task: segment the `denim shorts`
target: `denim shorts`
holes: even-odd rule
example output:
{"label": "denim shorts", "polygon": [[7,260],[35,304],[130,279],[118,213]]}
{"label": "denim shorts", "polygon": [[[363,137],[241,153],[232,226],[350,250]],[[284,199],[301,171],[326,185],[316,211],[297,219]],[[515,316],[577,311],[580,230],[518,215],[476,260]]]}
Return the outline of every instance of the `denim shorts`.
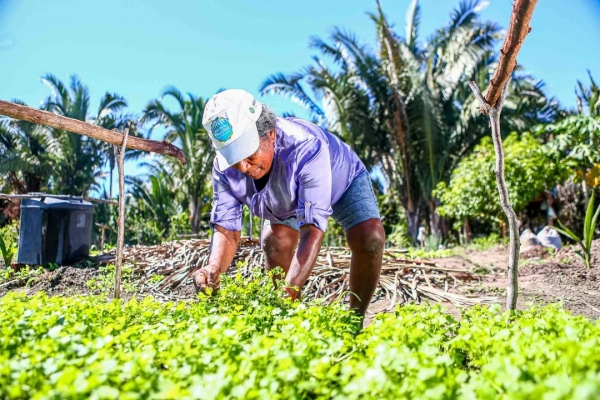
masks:
{"label": "denim shorts", "polygon": [[[365,171],[356,176],[348,188],[337,202],[332,205],[332,218],[341,225],[345,232],[358,224],[367,220],[376,218],[380,219],[380,214],[369,173]],[[296,217],[291,217],[281,221],[265,221],[265,224],[280,224],[288,226],[298,231],[299,229]]]}

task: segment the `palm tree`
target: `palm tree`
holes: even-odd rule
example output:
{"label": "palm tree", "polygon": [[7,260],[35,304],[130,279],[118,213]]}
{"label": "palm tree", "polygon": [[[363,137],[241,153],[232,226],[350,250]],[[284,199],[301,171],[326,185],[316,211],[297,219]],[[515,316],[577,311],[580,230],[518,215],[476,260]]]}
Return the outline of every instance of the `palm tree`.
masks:
{"label": "palm tree", "polygon": [[[413,151],[417,153],[415,171],[420,188],[414,190],[420,192],[428,208],[432,233],[437,232],[439,219],[435,213],[436,201],[431,194],[438,182],[446,181],[459,160],[471,151],[476,143],[487,134],[487,121],[477,114],[477,103],[468,85],[469,81],[474,80],[486,85],[497,61],[494,48],[501,36],[499,27],[496,23],[479,21],[478,15],[485,3],[477,1],[463,1],[451,15],[448,25],[438,30],[424,47],[418,42],[419,2],[414,0],[408,10],[407,17],[406,39],[400,38],[391,31],[379,4],[377,15],[372,16],[380,33],[380,55],[389,68],[385,68],[391,75],[390,80],[400,83],[400,92],[408,93],[407,102],[410,109],[409,124],[417,140],[412,142]],[[546,97],[543,92],[543,83],[529,76],[514,73],[509,99],[503,112],[502,124],[505,132],[527,129],[538,123],[552,120],[558,108],[557,102]]]}
{"label": "palm tree", "polygon": [[[2,117],[0,121],[0,173],[8,183],[11,191],[20,194],[43,191],[51,186],[50,178],[54,167],[61,156],[60,146],[57,141],[51,134],[50,130],[43,126],[24,121]],[[24,103],[17,100],[12,101],[18,104],[25,105]]]}
{"label": "palm tree", "polygon": [[595,82],[592,76],[590,71],[588,70],[589,79],[591,83],[589,87],[585,87],[580,81],[577,81],[579,90],[576,90],[576,94],[578,107],[578,112],[581,116],[585,114],[584,110],[584,106],[587,107],[588,115],[592,117],[600,116],[600,88]]}
{"label": "palm tree", "polygon": [[[98,115],[90,120],[94,124],[110,130],[116,130],[122,133],[125,129],[129,129],[128,135],[135,136],[139,136],[137,128],[137,120],[133,115],[122,112],[127,106],[126,100],[117,94],[106,93],[101,100]],[[109,198],[113,199],[113,180],[116,161],[114,149],[114,145],[103,142],[102,144],[104,155],[105,163],[108,167],[109,181],[109,190],[108,194]],[[141,151],[138,150],[126,149],[126,160],[135,159],[141,157]]]}
{"label": "palm tree", "polygon": [[134,199],[138,205],[144,203],[151,217],[158,222],[160,226],[164,227],[167,234],[170,230],[170,221],[172,217],[181,213],[181,208],[174,195],[172,184],[173,180],[165,172],[157,175],[151,175],[147,181],[138,177],[129,177],[127,180],[131,188],[130,191]]}
{"label": "palm tree", "polygon": [[[453,13],[447,26],[440,29],[423,46],[418,39],[420,12],[418,0],[413,0],[408,8],[405,38],[397,35],[390,27],[377,0],[377,13],[371,15],[378,32],[378,52],[374,53],[352,35],[337,29],[331,36],[329,43],[313,37],[310,45],[324,55],[332,58],[337,67],[335,72],[325,66],[318,57],[314,58],[316,66],[306,67],[291,75],[274,74],[261,85],[261,92],[287,95],[306,107],[313,117],[355,147],[370,169],[377,164],[382,168],[390,185],[391,195],[400,200],[406,212],[410,236],[416,237],[421,211],[429,214],[433,232],[439,231],[435,215],[436,202],[431,193],[439,181],[448,179],[453,166],[488,132],[486,119],[477,116],[476,100],[467,85],[469,80],[488,80],[496,61],[493,49],[500,36],[500,27],[493,23],[478,21],[478,14],[483,4],[478,1],[463,1]],[[543,94],[541,84],[528,77],[515,74],[513,84],[527,100],[512,95],[507,103],[503,123],[516,127],[527,127],[542,117],[551,118],[554,109]],[[527,106],[536,105],[533,113]]]}
{"label": "palm tree", "polygon": [[[157,126],[165,129],[164,139],[175,143],[181,148],[187,159],[187,163],[183,165],[171,159],[159,160],[157,164],[162,164],[176,180],[173,187],[180,187],[185,194],[184,205],[189,208],[192,221],[191,225],[192,233],[198,233],[203,207],[208,203],[208,192],[214,154],[208,134],[202,125],[202,116],[205,104],[205,100],[190,94],[185,98],[181,92],[175,88],[169,87],[162,93],[161,98],[150,102],[144,110],[141,122],[150,124],[149,135]],[[175,100],[178,110],[174,112],[169,110],[164,103],[166,99]]]}
{"label": "palm tree", "polygon": [[[64,194],[81,195],[99,186],[98,180],[103,176],[101,168],[107,161],[110,165],[111,177],[114,166],[114,159],[112,159],[112,147],[101,141],[56,129],[52,129],[53,135],[58,142],[62,153],[62,157],[55,171],[55,190]],[[75,119],[88,122],[110,129],[124,126],[128,120],[119,114],[127,107],[126,100],[115,94],[106,93],[102,99],[96,115],[90,116],[90,97],[88,88],[75,76],[71,76],[70,84],[68,88],[55,76],[48,74],[41,80],[51,89],[52,93],[46,100],[43,108],[54,113]]]}

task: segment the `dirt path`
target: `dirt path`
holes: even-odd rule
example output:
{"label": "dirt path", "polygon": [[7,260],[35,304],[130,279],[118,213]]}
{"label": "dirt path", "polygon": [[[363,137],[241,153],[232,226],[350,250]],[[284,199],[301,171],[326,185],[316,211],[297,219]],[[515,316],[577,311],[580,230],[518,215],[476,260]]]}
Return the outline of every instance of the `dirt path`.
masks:
{"label": "dirt path", "polygon": [[[518,308],[523,309],[531,302],[546,304],[562,301],[566,309],[570,310],[573,314],[586,316],[591,319],[596,319],[600,317],[600,240],[596,240],[593,245],[592,252],[593,256],[591,269],[587,269],[575,256],[572,248],[568,247],[563,249],[555,254],[551,254],[543,250],[534,250],[522,255],[519,266],[519,293]],[[479,273],[482,279],[477,294],[496,294],[504,297],[507,283],[506,272],[506,267],[508,260],[508,250],[501,246],[485,251],[474,251],[466,252],[464,256],[458,256],[434,260],[441,266],[457,268],[467,268]],[[457,312],[451,306],[449,312]]]}

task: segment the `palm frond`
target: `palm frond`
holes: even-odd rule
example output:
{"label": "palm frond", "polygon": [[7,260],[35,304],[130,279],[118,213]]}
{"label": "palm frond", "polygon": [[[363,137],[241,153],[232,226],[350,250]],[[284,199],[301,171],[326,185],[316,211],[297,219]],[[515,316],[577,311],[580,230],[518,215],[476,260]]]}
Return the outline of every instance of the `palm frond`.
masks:
{"label": "palm frond", "polygon": [[416,45],[418,37],[418,32],[420,21],[420,6],[418,0],[412,0],[407,10],[406,17],[406,24],[405,41],[407,46],[412,49],[416,49],[417,45]]}
{"label": "palm frond", "polygon": [[83,121],[85,121],[88,115],[90,103],[90,99],[89,90],[74,74],[71,78],[70,87],[73,94],[73,101],[71,105],[71,109],[69,111],[69,117]]}
{"label": "palm frond", "polygon": [[56,107],[62,106],[60,109],[47,109],[50,111],[56,112],[62,115],[66,114],[66,109],[62,108],[63,107],[68,108],[71,102],[69,92],[67,87],[55,76],[51,74],[47,74],[42,78],[42,82],[48,86],[52,92],[52,97],[50,98],[56,99],[50,105]]}
{"label": "palm frond", "polygon": [[169,86],[162,92],[161,97],[161,101],[165,98],[170,97],[174,98],[177,102],[181,110],[185,109],[186,105],[186,101],[183,95],[176,87],[172,86]]}
{"label": "palm frond", "polygon": [[116,113],[121,111],[125,109],[128,105],[126,100],[121,96],[115,93],[110,93],[106,92],[100,102],[96,118],[100,119],[112,113]]}
{"label": "palm frond", "polygon": [[324,117],[324,112],[323,111],[304,90],[300,83],[301,78],[298,76],[289,77],[281,73],[270,75],[262,84],[259,89],[262,94],[276,94],[291,98],[293,101],[302,106],[314,115],[318,117]]}

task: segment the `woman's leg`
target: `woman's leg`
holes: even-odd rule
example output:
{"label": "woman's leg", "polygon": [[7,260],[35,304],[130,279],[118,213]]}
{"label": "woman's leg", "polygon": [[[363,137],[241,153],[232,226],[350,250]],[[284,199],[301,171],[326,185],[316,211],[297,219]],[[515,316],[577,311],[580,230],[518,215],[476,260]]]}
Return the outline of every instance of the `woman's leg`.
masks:
{"label": "woman's leg", "polygon": [[373,218],[360,223],[349,229],[346,234],[348,244],[352,252],[349,288],[353,294],[350,294],[350,308],[356,310],[360,315],[364,316],[379,281],[382,264],[382,259],[385,242],[385,234],[383,226],[379,218]]}
{"label": "woman's leg", "polygon": [[350,291],[355,294],[350,294],[350,308],[355,309],[360,315],[364,316],[378,283],[381,270],[383,253],[385,244],[385,232],[380,218],[380,214],[369,174],[365,172],[356,177],[341,198],[332,206],[334,219],[341,225],[346,233],[346,238],[352,253],[350,273]]}

